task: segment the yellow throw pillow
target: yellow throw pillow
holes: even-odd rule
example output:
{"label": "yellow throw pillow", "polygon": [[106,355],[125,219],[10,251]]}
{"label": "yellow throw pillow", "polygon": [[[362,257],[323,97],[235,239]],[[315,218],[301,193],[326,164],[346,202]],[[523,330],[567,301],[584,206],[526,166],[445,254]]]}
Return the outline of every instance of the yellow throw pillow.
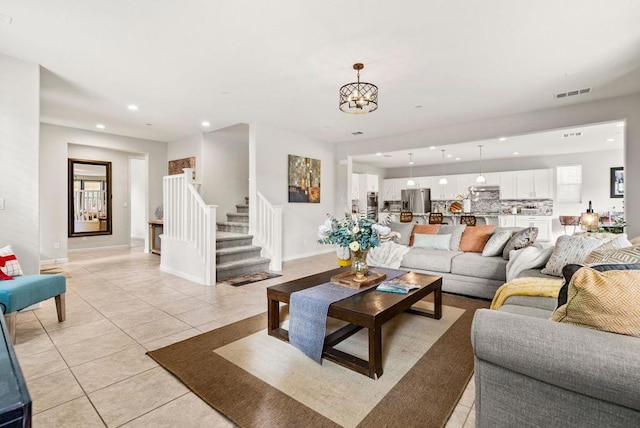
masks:
{"label": "yellow throw pillow", "polygon": [[640,263],[640,244],[623,248],[615,248],[603,249],[600,247],[591,252],[584,260],[584,264],[601,264],[606,263],[610,264],[615,263],[627,264],[636,263]]}
{"label": "yellow throw pillow", "polygon": [[578,325],[609,332],[640,337],[640,271],[634,270],[612,271],[599,272],[589,267],[582,267],[572,277],[568,287],[568,296],[567,303],[556,309],[551,318],[554,321]]}

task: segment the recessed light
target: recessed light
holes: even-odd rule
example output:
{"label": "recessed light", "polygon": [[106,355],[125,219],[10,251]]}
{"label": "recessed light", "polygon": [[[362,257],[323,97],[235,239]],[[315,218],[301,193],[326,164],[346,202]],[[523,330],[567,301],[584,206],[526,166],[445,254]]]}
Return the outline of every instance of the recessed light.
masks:
{"label": "recessed light", "polygon": [[500,136],[499,141],[505,141],[508,139],[505,137],[501,137]]}
{"label": "recessed light", "polygon": [[107,127],[103,124],[99,123],[97,125],[96,123],[96,128],[100,129],[104,129]]}
{"label": "recessed light", "polygon": [[611,138],[607,139],[607,142],[613,142],[616,140],[614,138]]}
{"label": "recessed light", "polygon": [[436,148],[436,146],[430,146],[429,149],[431,150],[435,150]]}
{"label": "recessed light", "polygon": [[127,106],[128,109],[132,111],[136,111],[140,109],[139,108],[138,106],[134,104],[131,104]]}
{"label": "recessed light", "polygon": [[204,127],[209,127],[210,125],[211,124],[207,121],[203,121],[202,123],[201,121],[201,126]]}
{"label": "recessed light", "polygon": [[382,153],[378,152],[377,151],[376,156],[382,156]]}
{"label": "recessed light", "polygon": [[449,154],[448,153],[447,158],[451,158],[452,156],[453,155]]}
{"label": "recessed light", "polygon": [[458,161],[462,159],[460,157],[456,157],[455,160]]}
{"label": "recessed light", "polygon": [[519,152],[513,152],[513,155],[519,155]]}
{"label": "recessed light", "polygon": [[620,122],[616,124],[616,127],[624,127],[624,122]]}

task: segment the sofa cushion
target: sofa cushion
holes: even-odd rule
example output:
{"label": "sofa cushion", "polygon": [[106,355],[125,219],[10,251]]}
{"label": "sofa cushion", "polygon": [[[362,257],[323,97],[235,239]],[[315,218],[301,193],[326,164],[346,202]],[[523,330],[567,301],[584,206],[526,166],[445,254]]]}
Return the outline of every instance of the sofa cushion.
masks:
{"label": "sofa cushion", "polygon": [[420,248],[438,250],[450,251],[449,247],[451,236],[452,235],[421,234],[413,234],[414,243],[413,241],[413,247]]}
{"label": "sofa cushion", "polygon": [[504,248],[502,255],[505,260],[508,260],[510,251],[524,248],[532,244],[536,240],[538,233],[538,228],[534,227],[529,227],[515,233],[507,243]]}
{"label": "sofa cushion", "polygon": [[570,264],[577,263],[581,264],[589,253],[604,243],[605,241],[599,238],[576,235],[563,235],[558,238],[553,252],[546,265],[542,270],[542,273],[558,277],[562,276],[562,270],[565,265]]}
{"label": "sofa cushion", "polygon": [[567,303],[556,309],[551,318],[554,321],[578,325],[605,331],[637,337],[640,337],[640,271],[634,270],[614,270],[601,272],[589,267],[582,267],[573,275],[568,286]]}
{"label": "sofa cushion", "polygon": [[497,256],[501,256],[504,248],[512,236],[512,232],[507,230],[503,230],[501,231],[495,231],[491,236],[485,245],[485,246],[481,254],[485,257]]}
{"label": "sofa cushion", "polygon": [[448,273],[451,272],[452,259],[464,253],[457,251],[450,251],[434,250],[412,247],[410,251],[403,257],[402,263],[402,267],[438,272]]}
{"label": "sofa cushion", "polygon": [[584,264],[623,263],[627,264],[632,263],[640,263],[640,245],[631,246],[624,248],[604,248],[605,246],[609,246],[609,241],[590,253],[584,260]]}
{"label": "sofa cushion", "polygon": [[400,238],[394,238],[394,242],[403,245],[409,245],[410,240],[412,232],[414,226],[412,223],[408,223],[390,222],[388,225],[392,232],[396,232],[400,234]]}
{"label": "sofa cushion", "polygon": [[480,225],[478,226],[468,226],[464,229],[459,246],[460,251],[482,253],[485,246],[497,226],[493,225]]}
{"label": "sofa cushion", "polygon": [[440,225],[434,224],[436,225],[417,225],[417,224],[413,226],[409,243],[410,246],[413,246],[414,238],[415,234],[428,234],[435,235],[437,232]]}
{"label": "sofa cushion", "polygon": [[459,247],[462,235],[466,227],[465,225],[441,225],[438,229],[437,234],[451,234],[450,249],[452,251],[459,251]]}
{"label": "sofa cushion", "polygon": [[17,311],[66,292],[66,278],[61,275],[24,275],[16,277],[11,281],[4,281],[0,282],[0,311],[7,313]]}
{"label": "sofa cushion", "polygon": [[490,279],[504,281],[506,280],[506,269],[507,261],[500,257],[484,257],[479,253],[468,252],[461,254],[453,259],[451,267],[451,273],[460,275],[471,276],[479,278]]}
{"label": "sofa cushion", "polygon": [[[557,308],[567,303],[568,286],[573,276],[584,265],[578,264],[569,264],[563,267],[562,272],[564,279],[564,283],[559,292]],[[591,268],[600,272],[604,272],[614,270],[640,270],[640,263],[622,264],[613,263],[611,264],[600,264],[591,266]]]}

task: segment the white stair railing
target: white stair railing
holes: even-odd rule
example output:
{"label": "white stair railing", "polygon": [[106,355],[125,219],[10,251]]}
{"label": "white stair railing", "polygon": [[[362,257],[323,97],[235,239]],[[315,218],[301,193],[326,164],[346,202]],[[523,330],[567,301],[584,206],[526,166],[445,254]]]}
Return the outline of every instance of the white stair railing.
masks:
{"label": "white stair railing", "polygon": [[275,271],[282,271],[282,263],[282,206],[274,206],[257,190],[256,203],[255,236],[264,250],[266,256],[270,258],[270,270]]}
{"label": "white stair railing", "polygon": [[[171,242],[186,243],[195,255],[200,263],[195,272],[183,272],[184,276],[196,279],[206,285],[214,285],[216,280],[216,206],[206,204],[195,188],[193,181],[192,169],[186,167],[183,174],[179,175],[165,176],[163,180],[163,203],[164,207],[163,238],[167,243]],[[163,259],[161,263],[168,266],[172,266],[170,270],[179,274],[176,270],[176,266],[181,264],[169,262],[165,264]],[[162,258],[164,256],[164,249],[165,243],[163,242]],[[170,256],[175,256],[173,251]]]}

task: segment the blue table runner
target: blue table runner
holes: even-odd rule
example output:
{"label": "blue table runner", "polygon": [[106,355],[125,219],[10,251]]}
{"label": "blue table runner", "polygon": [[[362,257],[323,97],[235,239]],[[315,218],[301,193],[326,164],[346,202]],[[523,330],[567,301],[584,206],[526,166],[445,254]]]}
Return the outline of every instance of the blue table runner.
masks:
{"label": "blue table runner", "polygon": [[[289,318],[289,342],[313,360],[321,364],[322,355],[326,333],[326,326],[328,309],[331,304],[377,286],[377,284],[359,289],[353,289],[334,285],[329,282],[293,293],[290,297]],[[403,270],[380,268],[374,268],[379,272],[384,272],[387,276],[386,280],[395,278],[409,272]]]}

